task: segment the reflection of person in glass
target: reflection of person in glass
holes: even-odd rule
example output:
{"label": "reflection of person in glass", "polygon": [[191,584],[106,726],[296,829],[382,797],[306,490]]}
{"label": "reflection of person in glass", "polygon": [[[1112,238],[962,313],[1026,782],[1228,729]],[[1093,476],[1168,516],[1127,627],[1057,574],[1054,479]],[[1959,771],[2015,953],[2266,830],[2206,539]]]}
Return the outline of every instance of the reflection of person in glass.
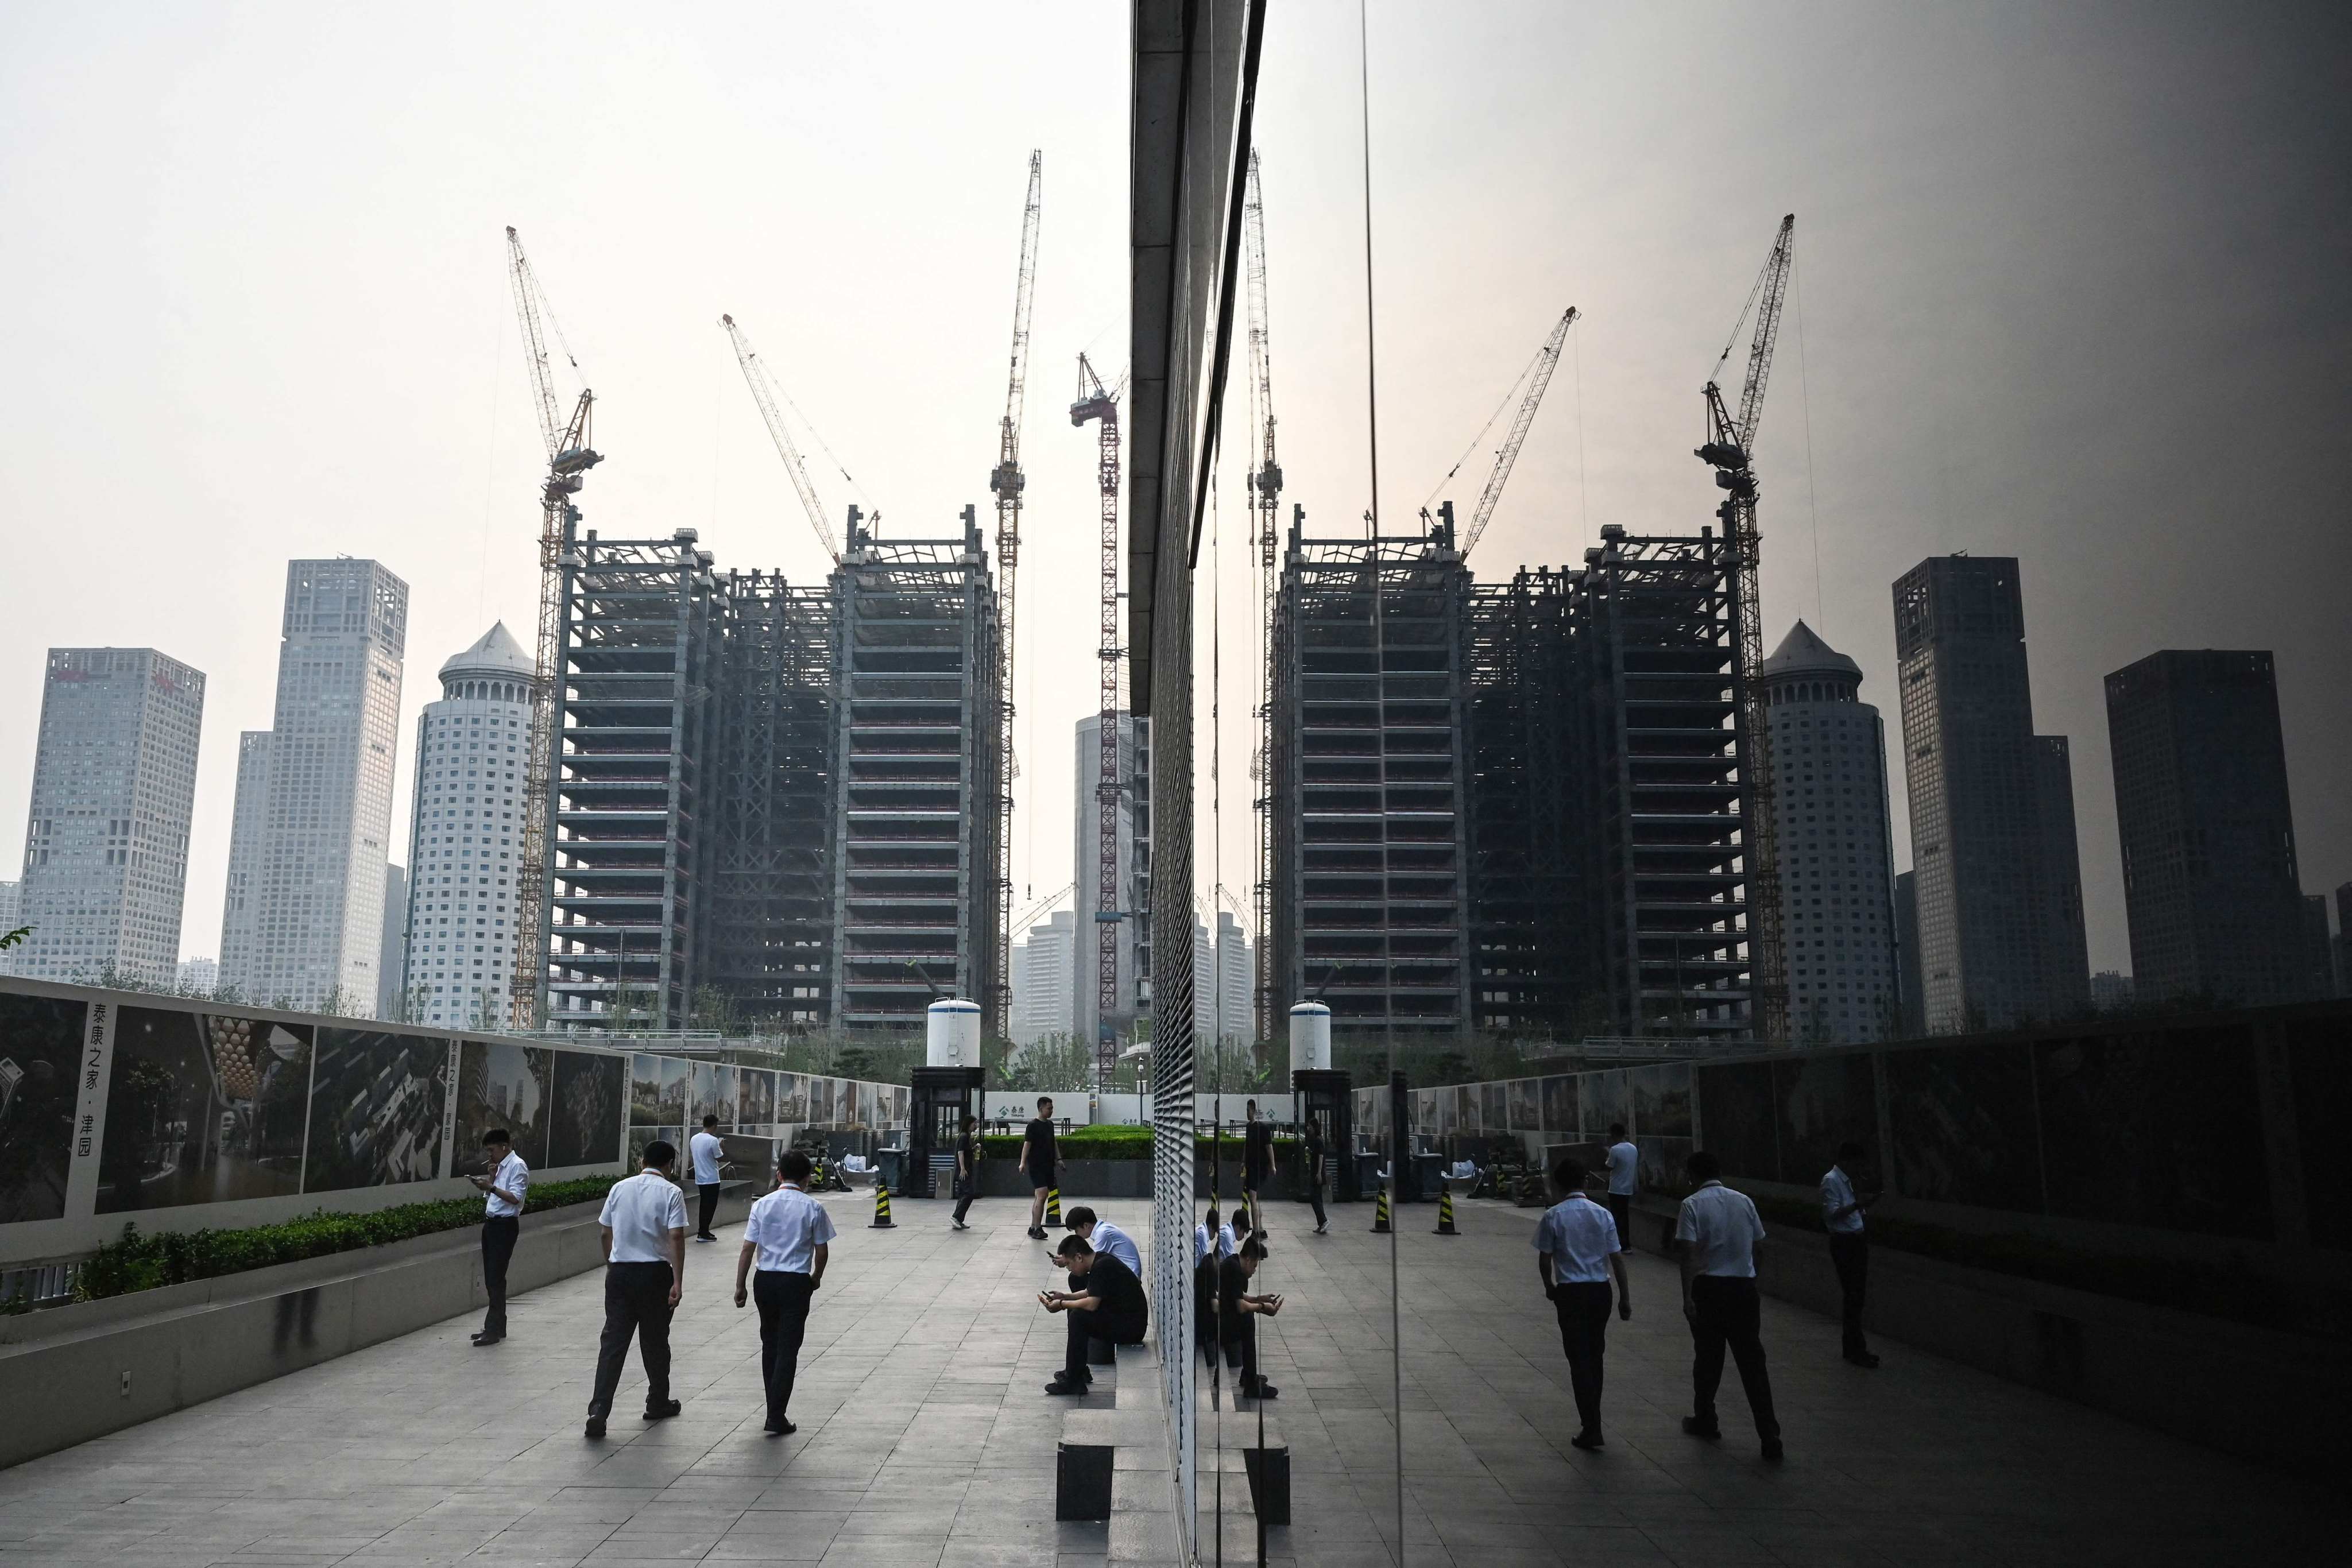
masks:
{"label": "reflection of person in glass", "polygon": [[488,1302],[483,1329],[471,1338],[476,1346],[492,1346],[507,1336],[506,1291],[509,1267],[517,1241],[529,1181],[528,1165],[513,1151],[510,1134],[503,1128],[486,1132],[482,1142],[490,1173],[468,1176],[468,1180],[487,1196],[481,1245],[484,1282]]}
{"label": "reflection of person in glass", "polygon": [[[1285,1299],[1279,1294],[1251,1294],[1245,1289],[1267,1252],[1264,1242],[1253,1235],[1241,1243],[1236,1252],[1219,1263],[1218,1322],[1227,1364],[1241,1368],[1240,1396],[1263,1401],[1274,1399],[1279,1391],[1262,1378],[1258,1369],[1255,1317],[1277,1315]],[[1246,1216],[1236,1214],[1235,1222],[1238,1227]]]}

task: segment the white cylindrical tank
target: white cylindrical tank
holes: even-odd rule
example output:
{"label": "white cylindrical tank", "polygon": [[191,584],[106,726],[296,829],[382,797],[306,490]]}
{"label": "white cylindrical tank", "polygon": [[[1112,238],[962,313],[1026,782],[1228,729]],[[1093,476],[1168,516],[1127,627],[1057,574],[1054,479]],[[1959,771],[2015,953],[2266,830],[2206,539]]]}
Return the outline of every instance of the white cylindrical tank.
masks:
{"label": "white cylindrical tank", "polygon": [[1331,1011],[1328,1006],[1316,1002],[1304,1002],[1294,1006],[1289,1013],[1290,1062],[1292,1071],[1331,1070]]}
{"label": "white cylindrical tank", "polygon": [[926,1065],[932,1067],[976,1067],[981,1065],[982,1009],[976,1002],[961,999],[943,999],[932,1002],[928,1009]]}

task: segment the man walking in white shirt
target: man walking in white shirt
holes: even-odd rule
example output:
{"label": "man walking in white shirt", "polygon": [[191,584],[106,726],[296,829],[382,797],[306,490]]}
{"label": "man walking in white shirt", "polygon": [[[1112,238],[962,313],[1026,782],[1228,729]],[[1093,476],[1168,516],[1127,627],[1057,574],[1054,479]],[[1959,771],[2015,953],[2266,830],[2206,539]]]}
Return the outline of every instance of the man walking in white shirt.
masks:
{"label": "man walking in white shirt", "polygon": [[1603,1447],[1600,1414],[1606,1327],[1612,1302],[1610,1278],[1614,1274],[1616,1312],[1621,1319],[1631,1320],[1630,1292],[1620,1236],[1612,1215],[1585,1194],[1586,1170],[1580,1161],[1565,1157],[1554,1166],[1554,1180],[1566,1197],[1544,1214],[1534,1238],[1545,1294],[1555,1305],[1580,1425],[1571,1445],[1590,1452]]}
{"label": "man walking in white shirt", "polygon": [[701,1130],[689,1142],[689,1156],[698,1196],[699,1210],[695,1239],[698,1242],[714,1242],[718,1239],[710,1228],[719,1203],[723,1166],[723,1143],[715,1131],[719,1122],[716,1114],[705,1114]]}
{"label": "man walking in white shirt", "polygon": [[751,1282],[761,1321],[761,1366],[766,1402],[765,1432],[774,1436],[790,1435],[798,1429],[786,1416],[813,1295],[820,1287],[836,1230],[826,1209],[804,1190],[814,1170],[808,1156],[795,1150],[785,1153],[779,1161],[780,1186],[752,1204],[739,1257],[733,1304],[740,1310],[746,1304],[746,1277],[756,1260],[759,1269]]}
{"label": "man walking in white shirt", "polygon": [[1683,1287],[1684,1311],[1695,1338],[1694,1414],[1682,1419],[1685,1432],[1709,1441],[1722,1437],[1715,1406],[1727,1346],[1736,1364],[1767,1461],[1780,1461],[1783,1450],[1759,1335],[1760,1308],[1755,1280],[1756,1249],[1766,1235],[1752,1200],[1721,1185],[1719,1162],[1709,1152],[1696,1150],[1688,1158],[1685,1168],[1697,1187],[1680,1206],[1675,1235]]}
{"label": "man walking in white shirt", "polygon": [[507,1336],[506,1300],[509,1268],[519,1237],[519,1223],[529,1188],[528,1165],[512,1149],[510,1134],[505,1129],[493,1129],[484,1134],[483,1145],[490,1169],[488,1175],[467,1177],[487,1197],[481,1240],[482,1269],[488,1304],[483,1329],[471,1337],[476,1347],[494,1346]]}
{"label": "man walking in white shirt", "polygon": [[669,1323],[681,1297],[687,1221],[683,1196],[669,1175],[678,1152],[667,1140],[654,1140],[644,1151],[640,1174],[616,1183],[609,1192],[600,1218],[605,1268],[605,1316],[584,1435],[602,1438],[632,1336],[636,1338],[648,1385],[645,1417],[648,1422],[678,1415],[682,1405],[669,1396]]}
{"label": "man walking in white shirt", "polygon": [[1877,1367],[1880,1359],[1869,1351],[1862,1326],[1867,1279],[1868,1246],[1864,1213],[1876,1199],[1876,1193],[1858,1197],[1852,1173],[1859,1168],[1865,1154],[1860,1143],[1848,1141],[1840,1145],[1837,1163],[1822,1176],[1820,1189],[1822,1215],[1833,1263],[1841,1287],[1843,1354],[1847,1362],[1867,1369]]}
{"label": "man walking in white shirt", "polygon": [[1611,1140],[1605,1155],[1608,1174],[1606,1205],[1616,1225],[1622,1247],[1632,1246],[1631,1200],[1637,1189],[1639,1154],[1623,1123],[1612,1123],[1609,1129]]}

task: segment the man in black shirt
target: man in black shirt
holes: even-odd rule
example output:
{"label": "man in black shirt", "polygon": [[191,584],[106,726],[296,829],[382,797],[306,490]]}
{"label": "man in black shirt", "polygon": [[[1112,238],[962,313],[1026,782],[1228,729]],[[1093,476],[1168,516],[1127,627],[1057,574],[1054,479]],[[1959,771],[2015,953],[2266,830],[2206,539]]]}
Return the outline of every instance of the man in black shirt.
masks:
{"label": "man in black shirt", "polygon": [[1265,1232],[1258,1197],[1260,1189],[1274,1173],[1275,1162],[1271,1124],[1261,1120],[1255,1099],[1247,1102],[1244,1137],[1243,1186],[1254,1226],[1262,1237]]}
{"label": "man in black shirt", "polygon": [[1033,1239],[1045,1239],[1046,1233],[1042,1223],[1049,1189],[1056,1185],[1058,1163],[1055,1132],[1052,1119],[1053,1101],[1042,1096],[1036,1103],[1038,1115],[1027,1124],[1017,1167],[1026,1173],[1033,1186],[1033,1209],[1027,1234]]}
{"label": "man in black shirt", "polygon": [[1040,1291],[1039,1301],[1050,1312],[1065,1313],[1069,1322],[1065,1368],[1045,1391],[1055,1396],[1084,1395],[1092,1380],[1088,1364],[1089,1341],[1101,1340],[1116,1344],[1141,1343],[1148,1322],[1148,1301],[1140,1282],[1119,1260],[1107,1252],[1097,1253],[1085,1239],[1073,1234],[1063,1239],[1055,1253],[1070,1272],[1071,1292]]}
{"label": "man in black shirt", "polygon": [[1284,1298],[1277,1294],[1254,1295],[1245,1289],[1265,1254],[1264,1243],[1254,1235],[1219,1265],[1220,1323],[1228,1364],[1238,1364],[1242,1373],[1240,1391],[1244,1396],[1267,1401],[1276,1396],[1278,1389],[1262,1380],[1257,1367],[1255,1316],[1278,1314]]}
{"label": "man in black shirt", "polygon": [[1310,1118],[1306,1124],[1303,1135],[1303,1156],[1309,1199],[1316,1219],[1316,1234],[1325,1234],[1328,1223],[1323,1197],[1327,1178],[1326,1166],[1327,1150],[1319,1119]]}

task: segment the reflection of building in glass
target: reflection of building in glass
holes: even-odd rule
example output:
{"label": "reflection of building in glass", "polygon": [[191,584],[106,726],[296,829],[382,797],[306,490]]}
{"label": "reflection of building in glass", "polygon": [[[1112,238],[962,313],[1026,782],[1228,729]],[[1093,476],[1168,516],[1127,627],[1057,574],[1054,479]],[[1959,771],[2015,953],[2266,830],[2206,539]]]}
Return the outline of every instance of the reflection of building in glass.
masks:
{"label": "reflection of building in glass", "polygon": [[[1013,954],[1012,1040],[1016,1046],[1028,1046],[1055,1035],[1072,1036],[1076,1032],[1074,979],[1082,966],[1090,977],[1093,972],[1091,963],[1082,965],[1076,951],[1077,927],[1073,911],[1058,909],[1043,921],[1032,925]],[[1090,949],[1082,956],[1089,960],[1094,956]]]}
{"label": "reflection of building in glass", "polygon": [[109,968],[164,988],[173,984],[179,953],[187,849],[205,682],[204,674],[152,649],[58,648],[48,651],[26,831],[18,924],[34,930],[12,954],[15,972],[35,979],[94,981]]}
{"label": "reflection of building in glass", "polygon": [[1079,719],[1076,727],[1074,881],[1076,923],[1072,1033],[1089,1045],[1097,1040],[1100,997],[1100,935],[1107,925],[1113,930],[1114,1007],[1108,1020],[1115,1039],[1127,1040],[1136,1019],[1150,1011],[1151,847],[1150,778],[1150,719],[1121,714],[1115,719],[1117,806],[1114,814],[1115,922],[1095,920],[1100,902],[1101,723],[1099,713]]}

